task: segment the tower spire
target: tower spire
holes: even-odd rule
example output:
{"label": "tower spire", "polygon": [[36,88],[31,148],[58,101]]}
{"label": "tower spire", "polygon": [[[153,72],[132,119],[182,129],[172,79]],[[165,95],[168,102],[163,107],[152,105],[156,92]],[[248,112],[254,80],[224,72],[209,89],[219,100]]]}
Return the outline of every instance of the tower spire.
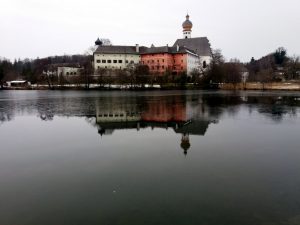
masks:
{"label": "tower spire", "polygon": [[186,38],[191,38],[191,34],[193,25],[191,21],[189,19],[190,17],[188,13],[187,12],[186,19],[183,23],[182,25],[183,29],[183,37]]}

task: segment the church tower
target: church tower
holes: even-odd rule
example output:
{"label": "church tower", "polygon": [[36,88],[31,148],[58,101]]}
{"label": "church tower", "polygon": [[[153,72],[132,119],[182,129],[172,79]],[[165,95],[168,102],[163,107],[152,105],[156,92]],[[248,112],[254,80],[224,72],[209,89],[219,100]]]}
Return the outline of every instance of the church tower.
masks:
{"label": "church tower", "polygon": [[183,29],[183,38],[188,39],[186,38],[191,38],[191,34],[193,25],[191,21],[189,20],[189,16],[187,13],[186,18],[186,20],[184,21],[182,25]]}

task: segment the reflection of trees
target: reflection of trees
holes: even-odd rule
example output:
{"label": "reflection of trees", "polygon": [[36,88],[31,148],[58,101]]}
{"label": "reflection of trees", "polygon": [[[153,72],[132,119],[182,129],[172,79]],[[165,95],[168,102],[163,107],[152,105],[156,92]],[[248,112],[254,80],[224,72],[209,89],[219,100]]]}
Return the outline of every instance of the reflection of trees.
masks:
{"label": "reflection of trees", "polygon": [[0,125],[5,122],[11,121],[15,116],[15,111],[14,104],[9,103],[11,102],[7,102],[3,101],[5,102],[1,102],[0,109]]}
{"label": "reflection of trees", "polygon": [[203,95],[201,101],[203,102],[203,106],[207,111],[210,117],[220,118],[222,114],[227,113],[233,116],[237,114],[241,105],[247,105],[250,111],[257,110],[257,112],[265,115],[275,121],[281,121],[285,115],[296,116],[297,114],[297,110],[300,106],[300,102],[294,96],[262,95],[251,96],[244,93],[242,95],[239,93],[234,93],[231,95],[225,94],[213,94]]}
{"label": "reflection of trees", "polygon": [[275,121],[280,122],[286,114],[287,115],[294,117],[297,115],[297,110],[300,106],[300,101],[291,96],[254,96],[256,97],[250,96],[247,103],[251,108],[257,108],[258,112],[265,115]]}
{"label": "reflection of trees", "polygon": [[14,117],[14,115],[12,113],[8,112],[2,111],[2,109],[0,109],[0,125],[5,122],[12,120]]}
{"label": "reflection of trees", "polygon": [[252,93],[242,92],[198,92],[193,92],[187,95],[181,92],[171,92],[171,94],[163,92],[144,93],[134,92],[127,93],[115,92],[95,94],[76,92],[37,92],[37,94],[24,99],[9,99],[5,100],[5,94],[0,106],[0,119],[1,123],[12,120],[16,115],[31,114],[36,114],[42,120],[53,120],[54,116],[95,117],[97,109],[108,112],[116,110],[128,112],[134,112],[139,114],[144,122],[162,123],[192,121],[194,128],[200,126],[197,121],[205,121],[209,123],[217,121],[221,118],[224,113],[235,116],[238,113],[242,105],[247,106],[250,111],[255,111],[268,117],[275,121],[281,121],[285,115],[296,116],[300,105],[300,101],[293,96],[285,95],[281,96],[277,93],[265,94],[261,92]]}

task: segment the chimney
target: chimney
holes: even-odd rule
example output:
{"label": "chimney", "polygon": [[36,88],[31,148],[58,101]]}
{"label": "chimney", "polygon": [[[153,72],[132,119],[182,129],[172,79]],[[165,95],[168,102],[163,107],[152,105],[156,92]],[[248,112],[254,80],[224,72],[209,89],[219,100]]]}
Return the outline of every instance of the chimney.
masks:
{"label": "chimney", "polygon": [[178,53],[179,49],[179,45],[177,43],[176,49],[177,47],[176,51],[177,50]]}
{"label": "chimney", "polygon": [[139,53],[139,44],[136,44],[136,52]]}

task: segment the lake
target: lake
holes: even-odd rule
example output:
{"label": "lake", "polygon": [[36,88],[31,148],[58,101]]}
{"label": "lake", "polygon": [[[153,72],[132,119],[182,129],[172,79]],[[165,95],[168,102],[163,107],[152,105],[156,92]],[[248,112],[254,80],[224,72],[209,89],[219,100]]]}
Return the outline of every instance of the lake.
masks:
{"label": "lake", "polygon": [[92,91],[0,91],[0,225],[7,225],[97,225],[252,225],[300,225],[300,92],[266,92],[186,91],[157,91],[141,92],[119,91],[102,92]]}

